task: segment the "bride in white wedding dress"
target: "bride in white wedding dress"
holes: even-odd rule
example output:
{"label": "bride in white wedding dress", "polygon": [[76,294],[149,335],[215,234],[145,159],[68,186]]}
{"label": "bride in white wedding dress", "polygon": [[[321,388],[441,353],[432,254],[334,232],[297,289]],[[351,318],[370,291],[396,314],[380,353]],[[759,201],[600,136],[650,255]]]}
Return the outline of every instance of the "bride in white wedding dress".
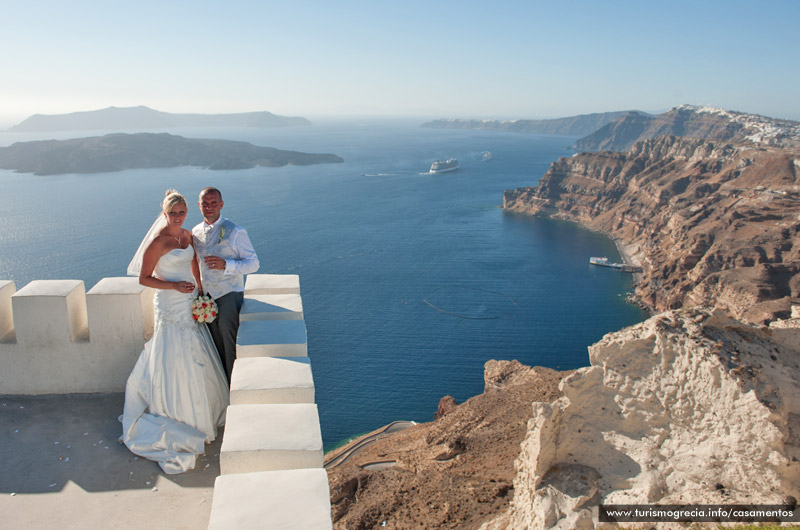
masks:
{"label": "bride in white wedding dress", "polygon": [[229,402],[227,380],[207,326],[194,322],[191,312],[191,302],[195,293],[203,290],[190,232],[182,228],[187,212],[186,199],[174,190],[168,190],[162,205],[163,214],[151,228],[128,269],[129,275],[138,273],[140,284],[157,289],[154,298],[155,321],[154,334],[146,344],[127,381],[124,410],[121,420],[123,425],[122,439],[131,452],[157,462],[167,474],[181,473],[194,467],[196,455],[204,453],[204,444],[215,440],[217,427],[224,424],[225,410]]}

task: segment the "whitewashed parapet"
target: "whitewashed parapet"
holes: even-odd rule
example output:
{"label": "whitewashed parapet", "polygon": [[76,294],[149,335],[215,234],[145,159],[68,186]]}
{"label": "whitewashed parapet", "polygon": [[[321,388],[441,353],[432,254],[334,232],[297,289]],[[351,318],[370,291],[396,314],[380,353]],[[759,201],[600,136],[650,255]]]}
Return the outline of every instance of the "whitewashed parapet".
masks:
{"label": "whitewashed parapet", "polygon": [[138,344],[142,339],[149,340],[153,334],[154,320],[153,302],[154,290],[140,285],[137,278],[119,277],[115,278],[104,278],[88,292],[87,303],[89,326],[89,334],[91,342],[102,341],[110,345],[120,341],[130,344]]}
{"label": "whitewashed parapet", "polygon": [[15,340],[11,297],[17,291],[13,281],[3,280],[0,283],[0,343],[7,342],[14,342]]}
{"label": "whitewashed parapet", "polygon": [[213,503],[208,530],[248,530],[281,529],[325,530],[332,528],[329,486],[326,470],[320,468],[245,473],[219,476],[215,482]]}
{"label": "whitewashed parapet", "polygon": [[237,340],[237,358],[268,356],[277,357],[307,357],[307,332],[304,320],[253,320],[240,322]]}
{"label": "whitewashed parapet", "polygon": [[243,303],[240,314],[240,321],[261,320],[303,320],[303,314],[302,300],[300,294],[246,294]]}
{"label": "whitewashed parapet", "polygon": [[250,404],[246,405],[232,405],[227,408],[226,425],[220,452],[220,474],[229,474],[288,469],[319,468],[323,467],[323,449],[318,412],[316,404]]}
{"label": "whitewashed parapet", "polygon": [[235,360],[231,381],[230,394],[230,405],[251,404],[277,404],[300,403],[315,403],[315,390],[309,357],[252,357]]}
{"label": "whitewashed parapet", "polygon": [[17,342],[46,349],[55,349],[68,342],[88,341],[88,327],[85,290],[83,280],[38,280],[30,283],[12,295],[12,310],[15,316],[15,330]]}
{"label": "whitewashed parapet", "polygon": [[252,294],[269,294],[273,295],[280,294],[300,294],[299,275],[263,274],[252,274],[247,276],[245,283],[245,295]]}
{"label": "whitewashed parapet", "polygon": [[13,282],[0,282],[0,394],[28,394],[122,392],[128,375],[152,330],[153,321],[152,290],[139,285],[136,278],[104,278],[87,293],[81,280],[37,280],[16,291]]}
{"label": "whitewashed parapet", "polygon": [[231,384],[231,404],[228,408],[220,456],[221,475],[216,481],[209,530],[229,529],[295,528],[327,530],[332,528],[330,497],[327,474],[323,468],[323,447],[310,361],[307,355],[307,335],[299,292],[299,280],[296,276],[266,275],[249,275],[246,283],[245,306],[240,317],[239,337]]}

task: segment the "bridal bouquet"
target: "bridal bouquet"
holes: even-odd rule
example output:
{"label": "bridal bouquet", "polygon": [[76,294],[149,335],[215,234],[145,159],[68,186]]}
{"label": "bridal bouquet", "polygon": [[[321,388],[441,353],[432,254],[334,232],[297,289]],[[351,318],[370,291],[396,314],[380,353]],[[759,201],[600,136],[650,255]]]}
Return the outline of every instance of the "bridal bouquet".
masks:
{"label": "bridal bouquet", "polygon": [[196,297],[192,302],[191,311],[194,320],[199,323],[210,323],[216,318],[218,310],[217,304],[215,302],[209,295],[201,296]]}

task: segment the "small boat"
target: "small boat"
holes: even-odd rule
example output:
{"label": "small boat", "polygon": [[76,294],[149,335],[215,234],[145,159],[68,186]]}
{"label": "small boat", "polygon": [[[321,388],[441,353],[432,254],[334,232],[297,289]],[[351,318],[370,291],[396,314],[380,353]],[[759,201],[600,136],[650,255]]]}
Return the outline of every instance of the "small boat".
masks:
{"label": "small boat", "polygon": [[440,173],[457,170],[459,167],[459,162],[454,158],[450,158],[446,160],[438,160],[432,163],[430,168],[429,173]]}
{"label": "small boat", "polygon": [[487,161],[492,159],[492,153],[489,151],[487,151],[482,153],[482,159],[483,161]]}
{"label": "small boat", "polygon": [[621,264],[613,263],[609,262],[608,257],[590,257],[590,264],[602,266],[611,267],[617,268]]}
{"label": "small boat", "polygon": [[607,257],[590,257],[589,264],[600,266],[608,267],[616,269],[625,272],[642,272],[642,269],[639,267],[622,263],[613,263],[609,261]]}

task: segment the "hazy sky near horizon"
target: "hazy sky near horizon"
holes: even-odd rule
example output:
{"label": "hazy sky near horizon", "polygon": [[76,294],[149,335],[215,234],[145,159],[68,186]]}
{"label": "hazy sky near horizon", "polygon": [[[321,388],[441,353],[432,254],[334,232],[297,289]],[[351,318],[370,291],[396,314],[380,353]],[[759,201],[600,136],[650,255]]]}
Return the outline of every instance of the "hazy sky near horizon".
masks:
{"label": "hazy sky near horizon", "polygon": [[660,2],[587,0],[541,1],[302,1],[154,1],[120,2],[43,0],[34,2],[0,0],[0,31],[6,44],[0,58],[0,119],[11,125],[34,113],[49,114],[141,105],[164,111],[214,113],[266,110],[283,115],[314,117],[330,115],[496,118],[549,118],[628,109],[662,111],[682,103],[708,105],[784,118],[800,119],[800,31],[800,2],[789,0],[664,1]]}

